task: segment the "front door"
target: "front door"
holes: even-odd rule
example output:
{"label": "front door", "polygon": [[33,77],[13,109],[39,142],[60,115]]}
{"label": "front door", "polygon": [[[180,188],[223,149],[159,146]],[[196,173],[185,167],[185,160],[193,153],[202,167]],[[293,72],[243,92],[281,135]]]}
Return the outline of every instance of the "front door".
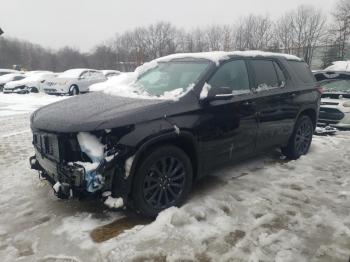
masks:
{"label": "front door", "polygon": [[212,88],[223,87],[231,89],[234,95],[231,100],[219,101],[213,101],[203,107],[198,128],[199,141],[203,155],[202,157],[205,167],[210,167],[216,164],[219,164],[225,161],[236,159],[254,151],[255,147],[257,132],[256,107],[254,101],[251,100],[251,95],[250,83],[245,60],[233,60],[222,64],[208,81],[208,85]]}

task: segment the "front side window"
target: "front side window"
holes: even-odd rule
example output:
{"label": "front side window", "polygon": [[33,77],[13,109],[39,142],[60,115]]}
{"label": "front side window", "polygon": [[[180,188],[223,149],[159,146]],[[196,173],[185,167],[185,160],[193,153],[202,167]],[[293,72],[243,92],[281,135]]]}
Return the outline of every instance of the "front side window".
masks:
{"label": "front side window", "polygon": [[256,86],[254,87],[259,91],[266,90],[280,87],[280,84],[278,78],[277,73],[275,69],[274,62],[269,60],[252,60],[252,65],[255,75]]}
{"label": "front side window", "polygon": [[15,76],[14,79],[15,81],[20,80],[26,78],[22,76]]}
{"label": "front side window", "polygon": [[284,87],[286,83],[286,78],[280,66],[275,62],[273,62],[275,69],[277,73],[278,79],[278,84],[280,87]]}
{"label": "front side window", "polygon": [[233,93],[250,93],[249,79],[245,61],[241,60],[235,60],[226,63],[221,66],[211,78],[208,83],[212,88],[218,88],[223,87],[231,89]]}
{"label": "front side window", "polygon": [[88,79],[90,76],[90,72],[88,71],[86,71],[82,73],[80,77],[83,79]]}
{"label": "front side window", "polygon": [[170,92],[179,89],[186,89],[197,82],[202,74],[206,71],[209,66],[209,62],[204,61],[198,62],[193,62],[178,61],[172,62],[159,63],[155,68],[151,69],[144,74],[140,76],[136,82],[136,87],[142,91],[147,93],[153,96],[163,96],[166,92]]}

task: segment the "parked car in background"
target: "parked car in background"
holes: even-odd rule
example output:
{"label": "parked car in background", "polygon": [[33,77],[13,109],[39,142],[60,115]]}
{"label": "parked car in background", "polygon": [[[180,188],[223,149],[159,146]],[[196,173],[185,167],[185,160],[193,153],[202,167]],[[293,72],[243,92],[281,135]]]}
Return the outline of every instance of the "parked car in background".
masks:
{"label": "parked car in background", "polygon": [[52,80],[47,82],[44,88],[44,92],[48,94],[63,95],[61,94],[76,95],[80,93],[84,93],[89,91],[89,86],[96,83],[106,81],[107,79],[103,74],[103,73],[97,70],[89,69],[71,69],[62,73]]}
{"label": "parked car in background", "polygon": [[7,74],[14,73],[19,73],[21,72],[17,70],[7,69],[0,69],[0,76]]}
{"label": "parked car in background", "polygon": [[348,71],[334,71],[326,70],[315,72],[314,73],[316,79],[323,88],[324,92],[322,96],[319,117],[319,125],[327,125],[338,128],[345,129],[350,129],[350,66]]}
{"label": "parked car in background", "polygon": [[40,90],[41,82],[54,77],[55,75],[54,73],[50,72],[36,72],[38,73],[33,73],[28,75],[23,79],[9,82],[4,85],[3,92],[6,93],[11,93],[26,94],[32,92],[37,94]]}
{"label": "parked car in background", "polygon": [[191,54],[177,54],[158,59],[136,70],[128,86],[112,86],[106,90],[72,98],[46,106],[34,112],[31,117],[31,125],[35,155],[30,158],[30,165],[52,184],[57,196],[63,198],[90,196],[101,197],[109,195],[105,203],[116,208],[128,206],[145,216],[153,217],[168,207],[181,205],[190,191],[194,181],[199,179],[213,169],[228,161],[239,162],[258,152],[262,152],[270,148],[280,147],[287,157],[294,159],[308,153],[318,118],[320,91],[307,64],[295,56],[251,51],[247,52],[215,52]]}
{"label": "parked car in background", "polygon": [[9,82],[14,81],[20,80],[25,78],[25,75],[20,73],[8,73],[10,74],[5,74],[0,76],[0,92],[2,92],[5,84]]}
{"label": "parked car in background", "polygon": [[101,70],[101,71],[105,77],[109,78],[115,76],[117,76],[121,74],[121,72],[116,70]]}
{"label": "parked car in background", "polygon": [[106,88],[113,87],[113,86],[117,87],[124,84],[124,83],[128,81],[128,79],[135,73],[131,72],[125,72],[127,73],[122,73],[118,75],[109,77],[107,80],[108,81],[96,83],[90,86],[89,88],[89,92],[93,92],[102,91],[106,89]]}

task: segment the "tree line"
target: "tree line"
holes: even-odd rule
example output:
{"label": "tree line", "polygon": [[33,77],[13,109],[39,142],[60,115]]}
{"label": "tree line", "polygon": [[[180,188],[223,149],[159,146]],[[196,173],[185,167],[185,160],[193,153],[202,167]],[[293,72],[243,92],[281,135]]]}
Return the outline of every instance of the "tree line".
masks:
{"label": "tree line", "polygon": [[87,67],[99,69],[115,69],[123,71],[128,71],[145,62],[165,55],[180,52],[191,52],[243,50],[261,50],[293,54],[303,58],[307,63],[311,64],[315,54],[315,50],[320,46],[326,47],[322,55],[322,66],[327,66],[333,61],[349,58],[350,20],[350,0],[338,0],[328,19],[327,14],[312,6],[303,5],[283,14],[277,19],[273,20],[267,15],[249,15],[242,17],[233,24],[218,24],[186,30],[179,28],[168,22],[162,21],[146,26],[138,27],[120,34],[109,40],[96,46],[91,52],[85,53],[70,47],[54,50],[47,49],[35,44],[25,41],[0,37],[0,67],[4,68],[20,65],[29,70],[45,69],[59,72],[70,68],[81,67]]}

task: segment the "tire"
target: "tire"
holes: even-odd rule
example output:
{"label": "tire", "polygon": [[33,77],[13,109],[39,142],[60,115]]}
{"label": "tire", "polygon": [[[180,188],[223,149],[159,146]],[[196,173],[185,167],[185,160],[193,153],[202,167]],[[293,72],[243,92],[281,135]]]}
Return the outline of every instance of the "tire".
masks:
{"label": "tire", "polygon": [[290,138],[287,146],[281,149],[282,153],[288,158],[294,160],[298,159],[302,155],[304,155],[308,153],[312,140],[314,129],[314,125],[310,117],[306,115],[302,115],[297,121],[295,125],[293,133]]}
{"label": "tire", "polygon": [[78,86],[74,85],[70,87],[69,95],[72,96],[78,95],[79,94],[79,90]]}
{"label": "tire", "polygon": [[39,91],[36,87],[32,87],[30,90],[31,93],[39,93]]}
{"label": "tire", "polygon": [[156,148],[149,152],[147,154],[145,158],[141,160],[140,165],[137,167],[134,179],[132,191],[133,208],[143,216],[153,218],[160,212],[168,207],[181,205],[186,198],[192,186],[193,174],[191,161],[185,152],[179,148],[171,145],[165,145]]}

